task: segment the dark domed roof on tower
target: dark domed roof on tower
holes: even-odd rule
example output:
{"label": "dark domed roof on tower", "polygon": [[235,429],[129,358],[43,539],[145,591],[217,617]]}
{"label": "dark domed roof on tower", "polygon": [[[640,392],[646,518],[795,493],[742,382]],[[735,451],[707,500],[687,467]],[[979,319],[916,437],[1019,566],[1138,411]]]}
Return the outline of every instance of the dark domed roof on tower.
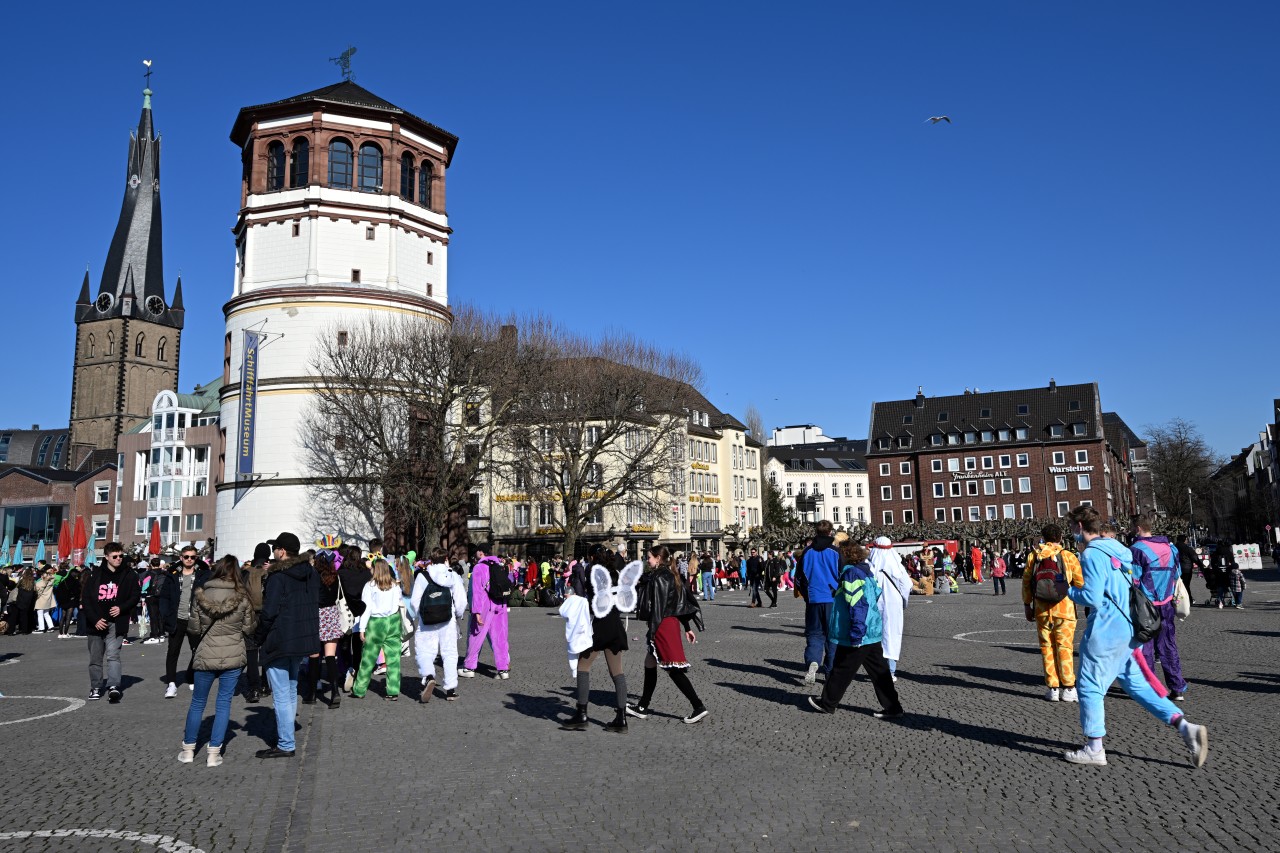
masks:
{"label": "dark domed roof on tower", "polygon": [[243,147],[253,122],[259,117],[287,113],[290,109],[305,104],[331,104],[357,108],[370,113],[392,114],[402,122],[435,139],[444,146],[451,162],[458,140],[457,136],[381,98],[351,80],[345,80],[328,86],[287,98],[241,109],[230,134],[231,141]]}

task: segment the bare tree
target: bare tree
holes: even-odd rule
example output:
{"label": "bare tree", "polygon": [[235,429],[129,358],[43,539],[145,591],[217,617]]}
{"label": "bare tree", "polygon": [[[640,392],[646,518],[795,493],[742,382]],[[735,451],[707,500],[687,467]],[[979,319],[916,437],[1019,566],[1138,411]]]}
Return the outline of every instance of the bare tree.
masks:
{"label": "bare tree", "polygon": [[1195,424],[1182,418],[1174,418],[1161,424],[1147,425],[1148,464],[1152,477],[1154,494],[1158,511],[1174,519],[1190,519],[1189,494],[1195,497],[1197,515],[1206,520],[1213,489],[1210,477],[1225,461],[1210,449]]}
{"label": "bare tree", "polygon": [[313,352],[311,370],[315,378],[313,401],[298,436],[312,477],[311,517],[317,529],[359,541],[380,535],[394,551],[436,546],[449,520],[463,528],[442,538],[448,546],[465,536],[465,512],[471,491],[518,396],[514,392],[537,361],[537,353],[523,353],[499,319],[466,306],[454,308],[452,325],[410,315],[368,319],[360,326],[324,334]]}
{"label": "bare tree", "polygon": [[758,408],[753,404],[749,404],[746,409],[744,415],[745,423],[753,439],[762,444],[766,443],[764,431],[764,423],[762,415]]}
{"label": "bare tree", "polygon": [[572,554],[584,532],[604,533],[605,509],[629,507],[635,519],[658,521],[669,511],[665,496],[679,489],[683,468],[688,407],[702,376],[695,362],[620,333],[593,340],[544,323],[531,330],[521,329],[521,347],[528,345],[544,355],[540,371],[516,387],[510,427],[498,434],[493,463],[494,480],[537,505],[539,529],[560,533],[565,554]]}

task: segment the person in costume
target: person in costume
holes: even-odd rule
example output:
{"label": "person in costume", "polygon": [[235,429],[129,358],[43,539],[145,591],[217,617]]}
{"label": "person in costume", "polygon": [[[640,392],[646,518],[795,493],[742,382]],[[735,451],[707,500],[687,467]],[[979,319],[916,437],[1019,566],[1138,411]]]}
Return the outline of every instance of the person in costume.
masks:
{"label": "person in costume", "polygon": [[433,695],[436,682],[434,661],[438,655],[442,660],[445,697],[448,702],[456,699],[458,683],[457,619],[461,617],[467,608],[467,595],[464,580],[446,563],[447,553],[443,548],[435,548],[431,554],[429,564],[417,570],[414,575],[409,607],[416,629],[414,636],[415,657],[422,686],[421,703],[427,703]]}
{"label": "person in costume", "polygon": [[647,622],[648,630],[646,638],[648,650],[645,660],[644,681],[641,699],[637,704],[627,704],[627,714],[644,720],[652,713],[650,704],[656,687],[658,667],[663,669],[692,706],[692,712],[682,720],[687,724],[694,724],[706,719],[709,713],[693,687],[686,671],[690,667],[684,652],[683,639],[696,644],[695,626],[699,632],[704,629],[701,614],[695,593],[680,574],[666,546],[656,546],[648,550],[647,560],[650,570],[642,577],[637,616]]}
{"label": "person in costume", "polygon": [[361,596],[365,606],[357,627],[363,642],[362,654],[351,691],[352,698],[364,698],[381,651],[386,658],[386,699],[392,701],[397,699],[400,691],[401,591],[394,578],[390,565],[383,559],[377,559],[372,564],[370,580],[365,586]]}
{"label": "person in costume", "polygon": [[[337,658],[338,642],[343,636],[338,599],[341,588],[337,566],[335,564],[336,552],[322,549],[318,551],[313,559],[313,565],[320,579],[319,612],[319,634],[322,645],[323,664],[325,668],[331,692],[329,707],[333,709],[340,707],[343,677]],[[317,698],[321,668],[321,658],[313,657],[308,660],[308,687],[304,694],[303,702],[311,705]]]}
{"label": "person in costume", "polygon": [[1022,595],[1025,619],[1036,623],[1047,688],[1045,698],[1049,701],[1077,702],[1076,677],[1073,656],[1073,645],[1077,622],[1075,605],[1070,597],[1053,602],[1036,597],[1036,569],[1045,560],[1060,562],[1068,588],[1079,588],[1083,583],[1080,563],[1075,554],[1062,547],[1062,528],[1055,524],[1048,524],[1041,531],[1043,542],[1031,554],[1022,577]]}
{"label": "person in costume", "polygon": [[874,540],[868,561],[881,592],[879,604],[882,620],[882,650],[893,680],[896,681],[896,667],[900,657],[905,611],[912,588],[912,582],[888,537],[880,536]]}
{"label": "person in costume", "polygon": [[508,629],[509,605],[496,603],[490,596],[491,570],[507,573],[507,566],[501,558],[486,555],[477,562],[472,572],[471,599],[471,612],[467,655],[463,667],[458,673],[462,677],[474,677],[481,649],[487,639],[493,653],[498,679],[509,678],[510,656]]}
{"label": "person in costume", "polygon": [[879,587],[877,574],[868,561],[869,553],[866,547],[846,540],[839,545],[840,569],[834,594],[829,629],[831,639],[836,645],[835,661],[820,696],[807,696],[808,706],[822,713],[834,713],[857,671],[864,668],[871,682],[882,709],[873,714],[878,718],[900,717],[903,713],[882,648],[882,620],[879,601],[885,594]]}
{"label": "person in costume", "polygon": [[583,596],[590,603],[592,646],[579,654],[576,671],[577,701],[575,716],[560,726],[565,731],[584,731],[588,724],[587,712],[589,700],[591,666],[598,653],[602,651],[615,688],[616,712],[614,720],[605,726],[605,731],[613,733],[627,733],[627,702],[628,694],[622,654],[628,649],[627,631],[622,619],[622,612],[634,612],[636,604],[635,587],[643,568],[639,560],[624,566],[623,557],[606,552],[601,546],[595,546],[588,559],[592,562],[591,577],[582,593],[575,588],[575,597]]}
{"label": "person in costume", "polygon": [[1175,704],[1167,698],[1166,691],[1147,666],[1137,642],[1129,610],[1129,597],[1138,578],[1129,549],[1119,542],[1101,537],[1102,518],[1094,507],[1081,504],[1068,515],[1075,538],[1086,545],[1082,555],[1083,586],[1067,588],[1070,601],[1090,609],[1082,645],[1079,684],[1080,720],[1086,741],[1081,748],[1064,753],[1068,763],[1106,765],[1104,695],[1117,678],[1123,688],[1144,710],[1177,730],[1187,748],[1192,766],[1203,767],[1208,755],[1208,727],[1190,723]]}

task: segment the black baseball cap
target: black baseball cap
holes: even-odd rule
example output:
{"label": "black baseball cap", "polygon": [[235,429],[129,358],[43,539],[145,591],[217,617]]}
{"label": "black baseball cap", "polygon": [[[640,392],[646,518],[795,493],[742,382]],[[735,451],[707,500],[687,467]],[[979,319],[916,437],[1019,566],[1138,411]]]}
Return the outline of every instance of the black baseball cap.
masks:
{"label": "black baseball cap", "polygon": [[268,544],[274,549],[278,548],[284,550],[287,554],[296,555],[300,552],[300,540],[296,535],[288,532],[283,532],[273,539],[268,540]]}

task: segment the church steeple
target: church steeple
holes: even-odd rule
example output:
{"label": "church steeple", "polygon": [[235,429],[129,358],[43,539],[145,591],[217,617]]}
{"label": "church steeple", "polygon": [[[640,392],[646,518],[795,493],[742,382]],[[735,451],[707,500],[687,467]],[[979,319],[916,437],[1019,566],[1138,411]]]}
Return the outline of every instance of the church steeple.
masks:
{"label": "church steeple", "polygon": [[97,297],[90,308],[78,304],[76,322],[110,318],[133,318],[181,329],[182,316],[172,312],[165,296],[162,248],[162,225],[160,191],[160,160],[161,138],[155,133],[151,103],[152,91],[149,87],[143,90],[143,105],[136,131],[130,135],[122,208],[103,270]]}

